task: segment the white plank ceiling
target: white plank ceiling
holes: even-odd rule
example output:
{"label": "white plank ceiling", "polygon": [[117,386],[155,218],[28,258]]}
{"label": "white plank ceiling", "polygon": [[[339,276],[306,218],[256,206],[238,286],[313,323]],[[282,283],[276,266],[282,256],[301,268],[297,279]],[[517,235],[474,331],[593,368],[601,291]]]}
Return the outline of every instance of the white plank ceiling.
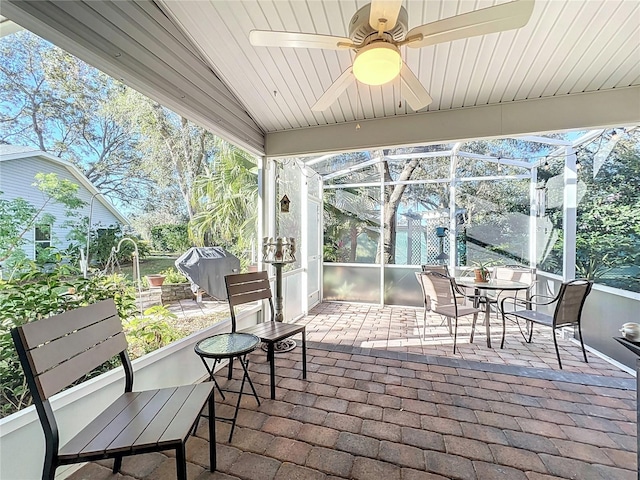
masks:
{"label": "white plank ceiling", "polygon": [[[249,31],[256,29],[314,33],[347,36],[351,17],[368,0],[3,0],[1,14],[229,140],[259,155],[299,155],[535,132],[640,123],[640,0],[536,0],[530,23],[520,29],[429,46],[421,49],[400,48],[403,58],[432,96],[434,102],[416,115],[403,100],[397,79],[381,88],[358,84],[348,88],[328,110],[318,113],[310,108],[339,75],[352,64],[354,52],[258,47],[249,44]],[[408,28],[506,2],[502,0],[403,0],[408,14]]]}
{"label": "white plank ceiling", "polygon": [[[435,100],[422,111],[437,111],[640,85],[640,0],[536,0],[533,15],[525,28],[416,49],[402,48],[402,56]],[[368,2],[364,0],[188,1],[161,0],[160,6],[191,40],[203,57],[245,107],[251,116],[265,133],[359,120],[397,116],[413,113],[401,96],[397,80],[380,88],[359,84],[348,89],[330,109],[320,113],[311,111],[310,107],[353,60],[354,52],[279,48],[252,47],[247,39],[251,29],[304,32],[348,36],[347,26],[354,12]],[[458,14],[505,2],[490,0],[405,0],[409,21],[408,28]]]}

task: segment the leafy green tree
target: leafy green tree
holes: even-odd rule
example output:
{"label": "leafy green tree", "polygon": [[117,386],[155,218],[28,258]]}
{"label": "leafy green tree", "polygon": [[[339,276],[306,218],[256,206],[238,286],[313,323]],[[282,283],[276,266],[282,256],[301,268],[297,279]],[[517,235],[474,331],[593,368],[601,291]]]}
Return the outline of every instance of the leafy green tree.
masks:
{"label": "leafy green tree", "polygon": [[120,83],[26,30],[0,39],[0,143],[30,146],[72,162],[105,194],[122,201],[139,200],[149,187],[149,178],[141,167],[142,155],[136,147],[137,138],[118,117],[111,105],[129,89]]}
{"label": "leafy green tree", "polygon": [[[616,134],[606,133],[603,138],[591,143],[577,156],[580,163],[579,180],[585,192],[578,206],[577,216],[576,257],[577,275],[640,292],[640,282],[637,267],[640,263],[640,132],[634,131],[627,134]],[[611,278],[604,278],[609,271],[621,267],[627,268],[627,273]]]}
{"label": "leafy green tree", "polygon": [[[150,199],[155,205],[159,192],[162,196],[161,201],[173,206],[175,213],[185,212],[190,221],[198,212],[199,204],[193,194],[196,179],[201,175],[206,175],[216,149],[216,137],[210,132],[198,126],[139,93],[129,89],[112,106],[112,110],[117,113],[118,118],[137,134],[139,149],[143,152],[144,160],[141,167],[153,180],[156,186]],[[158,207],[149,204],[148,210]]]}
{"label": "leafy green tree", "polygon": [[[495,233],[496,246],[487,245],[470,235],[468,241],[478,241],[485,248],[491,248],[503,254],[515,244],[526,242],[525,234],[513,232],[510,222],[513,214],[529,215],[528,185],[524,182],[506,181],[460,182],[457,187],[456,206],[461,212],[460,221],[465,223],[460,228],[469,228],[472,234],[475,227],[490,226]],[[377,261],[382,257],[386,263],[395,263],[396,248],[399,212],[422,205],[425,209],[449,211],[449,183],[431,183],[409,186],[405,184],[385,185],[383,199],[384,235]],[[378,178],[381,173],[385,182],[443,179],[450,178],[450,158],[448,154],[441,157],[417,157],[394,161],[393,156],[399,154],[417,154],[437,151],[451,146],[438,146],[398,148],[381,152],[371,152],[370,157],[377,156],[385,159],[378,164]],[[465,143],[462,149],[473,153],[490,155],[497,157],[521,158],[538,154],[541,148],[519,141],[479,141]],[[471,177],[527,173],[523,168],[499,165],[475,159],[459,158],[456,176]],[[330,211],[333,206],[326,199],[336,195],[325,192],[325,246],[346,243],[333,237],[332,233],[344,237],[349,220],[349,212]],[[346,177],[339,178],[347,183],[357,183],[367,177],[360,169]],[[350,157],[336,159],[337,166],[331,170],[347,168],[353,164]],[[325,257],[329,259],[333,247],[325,248]],[[512,260],[526,260],[519,257]],[[359,155],[369,156],[366,152]],[[355,218],[363,218],[361,214]],[[338,228],[342,223],[343,229]]]}
{"label": "leafy green tree", "polygon": [[372,254],[368,255],[361,247],[365,243],[363,235],[377,248],[379,241],[379,212],[377,208],[379,204],[379,189],[357,188],[348,187],[343,189],[333,189],[325,191],[324,198],[324,225],[325,231],[323,253],[324,261],[355,263],[369,257],[373,259],[380,249],[375,248]]}
{"label": "leafy green tree", "polygon": [[192,195],[192,203],[196,206],[198,213],[194,215],[189,225],[190,233],[197,245],[222,244],[235,253],[241,253],[249,248],[252,240],[256,239],[258,187],[257,166],[254,158],[243,150],[220,139],[215,139],[216,153],[211,164],[206,166],[204,174],[196,179]]}

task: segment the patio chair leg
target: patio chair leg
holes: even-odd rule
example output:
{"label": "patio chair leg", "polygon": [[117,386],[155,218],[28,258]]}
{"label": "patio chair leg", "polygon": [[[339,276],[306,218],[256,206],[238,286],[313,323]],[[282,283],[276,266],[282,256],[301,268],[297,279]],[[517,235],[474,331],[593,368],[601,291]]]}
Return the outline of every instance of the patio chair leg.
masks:
{"label": "patio chair leg", "polygon": [[303,379],[307,379],[307,367],[306,346],[306,330],[302,330],[302,350],[303,372]]}
{"label": "patio chair leg", "polygon": [[533,329],[533,323],[529,321],[527,321],[527,325],[529,330],[529,337],[527,341],[527,343],[531,343],[532,339]]}
{"label": "patio chair leg", "polygon": [[267,358],[270,365],[270,393],[271,399],[275,399],[276,395],[275,384],[275,347],[274,342],[269,342],[268,347]]}
{"label": "patio chair leg", "polygon": [[502,320],[502,335],[501,344],[500,348],[502,349],[504,348],[506,329],[506,323],[505,316],[504,312],[501,312]]}
{"label": "patio chair leg", "polygon": [[423,314],[423,332],[422,339],[425,340],[426,340],[426,309]]}
{"label": "patio chair leg", "polygon": [[[458,324],[458,320],[456,316],[455,321],[454,338],[453,351],[454,355],[456,352],[457,332]],[[450,323],[450,317],[448,317],[449,321]]]}
{"label": "patio chair leg", "polygon": [[423,315],[423,340],[426,340],[426,326],[427,312],[426,308],[424,308]]}
{"label": "patio chair leg", "polygon": [[114,474],[116,474],[120,471],[122,463],[122,456],[118,456],[114,458],[113,470],[112,468],[112,470]]}
{"label": "patio chair leg", "polygon": [[452,333],[452,329],[451,318],[449,317],[447,317],[448,328],[450,336]]}
{"label": "patio chair leg", "polygon": [[580,323],[578,323],[578,331],[583,354],[585,362],[585,363],[589,363],[588,362],[584,345],[582,336]]}
{"label": "patio chair leg", "polygon": [[[56,465],[54,461],[54,455],[53,446],[47,441],[45,456],[45,462],[44,462],[42,478],[44,480],[54,480],[55,477]],[[57,449],[57,445],[55,448]]]}
{"label": "patio chair leg", "polygon": [[177,480],[187,480],[187,476],[186,457],[185,446],[183,442],[179,447],[176,448],[176,460]]}
{"label": "patio chair leg", "polygon": [[554,342],[554,344],[560,369],[562,369],[562,367],[559,350],[557,343],[557,339],[555,333],[555,329],[552,329],[552,334]]}
{"label": "patio chair leg", "polygon": [[477,319],[478,314],[476,312],[473,317],[471,334],[470,337],[470,343],[473,343],[474,336]]}
{"label": "patio chair leg", "polygon": [[216,470],[217,466],[216,436],[215,417],[215,401],[213,392],[209,399],[208,403],[209,423],[208,427],[209,433],[209,445],[210,467],[210,471],[213,472]]}

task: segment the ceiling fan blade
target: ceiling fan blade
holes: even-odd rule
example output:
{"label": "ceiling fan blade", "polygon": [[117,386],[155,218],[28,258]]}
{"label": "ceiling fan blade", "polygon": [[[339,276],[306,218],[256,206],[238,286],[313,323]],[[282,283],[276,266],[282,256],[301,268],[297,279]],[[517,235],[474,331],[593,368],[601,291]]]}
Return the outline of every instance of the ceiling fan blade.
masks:
{"label": "ceiling fan blade", "polygon": [[[449,41],[508,30],[523,27],[529,21],[534,5],[534,0],[517,0],[447,18],[411,29],[407,34],[405,42],[408,47],[418,48]],[[411,37],[419,37],[414,42]]]}
{"label": "ceiling fan blade", "polygon": [[371,27],[377,31],[379,28],[380,19],[385,19],[386,23],[383,29],[384,31],[388,31],[394,28],[397,20],[402,3],[402,0],[374,0],[371,2],[369,22]]}
{"label": "ceiling fan blade", "polygon": [[433,100],[425,88],[416,76],[407,65],[403,62],[400,74],[402,85],[401,93],[407,102],[414,111],[417,111],[431,104]]}
{"label": "ceiling fan blade", "polygon": [[249,39],[252,46],[280,47],[307,48],[334,49],[352,48],[354,45],[350,38],[325,35],[304,33],[272,31],[252,30],[249,34]]}
{"label": "ceiling fan blade", "polygon": [[317,111],[319,112],[324,111],[329,108],[346,89],[351,84],[355,81],[355,77],[352,72],[352,67],[350,67],[341,74],[323,94],[311,108],[312,111]]}

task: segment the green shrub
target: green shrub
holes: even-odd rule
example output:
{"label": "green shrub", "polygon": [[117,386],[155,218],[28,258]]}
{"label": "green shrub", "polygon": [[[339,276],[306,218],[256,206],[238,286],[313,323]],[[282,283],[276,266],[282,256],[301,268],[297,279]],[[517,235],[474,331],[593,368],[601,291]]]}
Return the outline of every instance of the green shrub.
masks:
{"label": "green shrub", "polygon": [[165,283],[174,284],[185,283],[189,282],[187,278],[175,268],[171,267],[161,272],[162,275],[165,275]]}
{"label": "green shrub", "polygon": [[[105,268],[111,259],[112,250],[124,237],[129,238],[136,242],[138,250],[139,258],[144,258],[149,255],[150,251],[149,244],[140,237],[135,235],[124,235],[122,229],[119,225],[113,226],[113,225],[108,228],[100,228],[92,231],[89,253],[91,263],[96,265],[101,269]],[[115,259],[119,264],[131,262],[135,251],[134,246],[131,242],[123,242],[120,247]]]}
{"label": "green shrub", "polygon": [[163,306],[157,305],[145,310],[143,316],[133,317],[125,322],[125,331],[129,345],[129,350],[133,358],[138,357],[162,347],[182,337],[181,332],[172,325],[169,321],[176,319],[176,315]]}
{"label": "green shrub", "polygon": [[155,226],[151,230],[151,241],[152,247],[155,251],[166,252],[183,252],[192,246],[192,243],[189,238],[187,224],[167,224]]}
{"label": "green shrub", "polygon": [[[23,373],[11,337],[10,330],[15,327],[97,302],[109,298],[114,298],[120,318],[128,318],[136,312],[135,291],[132,285],[121,275],[98,276],[88,279],[82,278],[76,268],[60,263],[50,271],[45,271],[34,262],[24,263],[21,272],[8,281],[0,281],[0,340],[0,415],[5,416],[31,404],[31,400]],[[115,363],[111,362],[93,372],[90,376],[96,375],[113,367]]]}

